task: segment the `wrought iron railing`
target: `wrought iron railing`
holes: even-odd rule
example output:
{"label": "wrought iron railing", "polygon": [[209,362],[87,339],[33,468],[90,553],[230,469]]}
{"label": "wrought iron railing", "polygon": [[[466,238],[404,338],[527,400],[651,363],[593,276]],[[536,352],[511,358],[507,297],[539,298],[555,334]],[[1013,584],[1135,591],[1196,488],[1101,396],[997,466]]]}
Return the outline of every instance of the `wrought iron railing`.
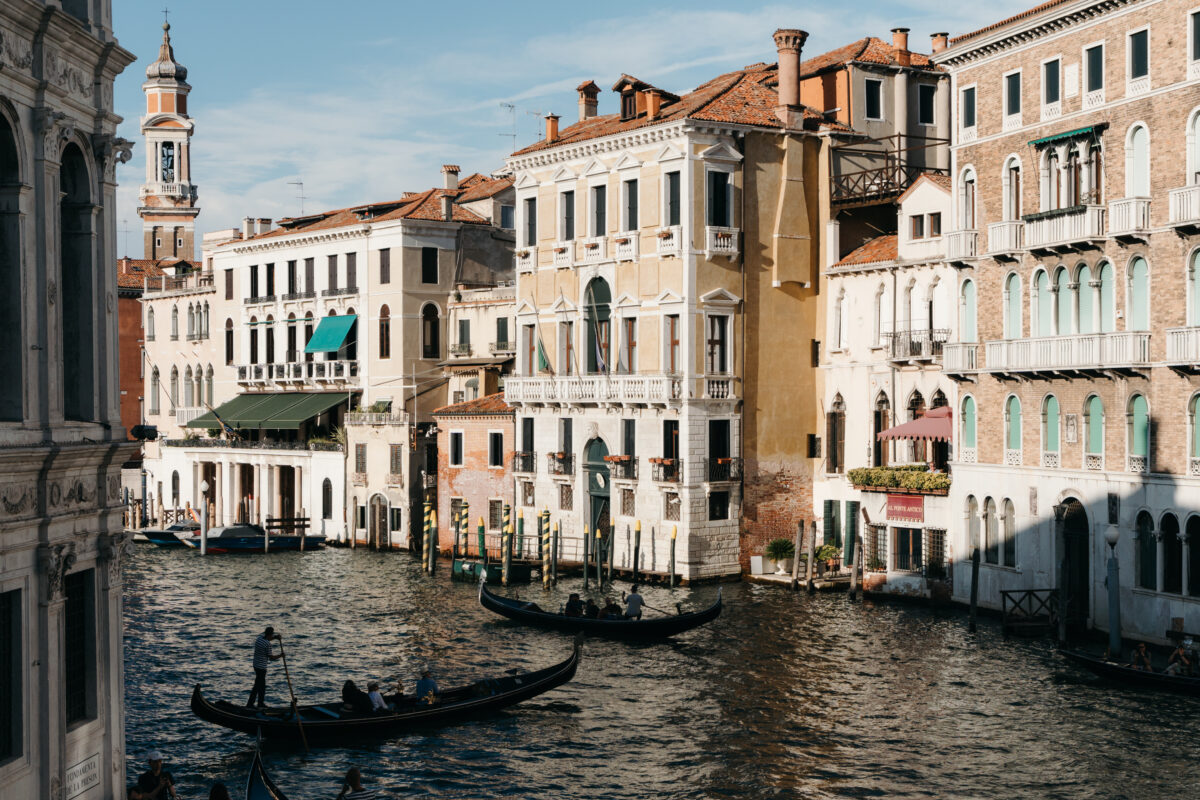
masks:
{"label": "wrought iron railing", "polygon": [[575,457],[574,453],[558,452],[547,453],[547,472],[552,475],[573,475],[575,470]]}
{"label": "wrought iron railing", "polygon": [[711,482],[736,481],[741,480],[743,460],[738,457],[719,457],[707,459],[706,470],[707,480]]}
{"label": "wrought iron railing", "polygon": [[652,481],[662,483],[677,483],[681,482],[683,471],[683,461],[680,459],[669,459],[661,458],[659,459],[651,459],[652,467]]}
{"label": "wrought iron railing", "polygon": [[533,452],[514,452],[512,459],[512,471],[518,473],[531,473],[535,472],[535,462],[536,454]]}

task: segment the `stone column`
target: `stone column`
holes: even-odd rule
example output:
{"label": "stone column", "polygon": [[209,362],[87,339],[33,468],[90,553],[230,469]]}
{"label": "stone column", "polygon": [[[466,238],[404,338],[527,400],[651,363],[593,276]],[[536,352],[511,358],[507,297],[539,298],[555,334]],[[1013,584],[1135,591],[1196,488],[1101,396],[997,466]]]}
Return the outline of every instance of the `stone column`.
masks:
{"label": "stone column", "polygon": [[[124,725],[123,628],[122,595],[124,559],[132,549],[132,537],[122,531],[100,535],[98,543],[99,559],[96,565],[96,575],[101,587],[100,599],[96,607],[97,699],[97,715],[105,720],[107,745],[114,765],[124,765]],[[121,769],[116,776],[110,775],[105,778],[122,786],[125,771]]]}
{"label": "stone column", "polygon": [[1154,538],[1156,547],[1156,591],[1163,592],[1164,588],[1165,566],[1164,561],[1165,549],[1163,539],[1163,533],[1161,529],[1157,529],[1152,534]]}
{"label": "stone column", "polygon": [[1081,140],[1077,145],[1079,153],[1080,187],[1080,203],[1088,203],[1092,191],[1090,170],[1089,168],[1091,145],[1089,141]]}
{"label": "stone column", "polygon": [[[38,707],[35,712],[41,719],[42,738],[38,743],[42,751],[40,764],[35,760],[35,769],[40,769],[43,775],[50,776],[51,786],[57,783],[65,770],[66,722],[66,711],[64,702],[62,669],[65,662],[65,577],[75,564],[76,559],[74,543],[40,544],[38,550],[39,582],[38,628],[39,650],[45,656],[44,668],[31,671],[38,684]],[[52,789],[50,796],[57,797]]]}
{"label": "stone column", "polygon": [[1058,174],[1057,178],[1058,188],[1057,195],[1054,199],[1055,203],[1054,208],[1063,208],[1066,204],[1066,199],[1068,195],[1068,181],[1069,177],[1068,164],[1069,148],[1064,144],[1056,146],[1055,151],[1057,156],[1058,170]]}
{"label": "stone column", "polygon": [[1047,273],[1050,281],[1049,290],[1049,301],[1051,304],[1051,317],[1052,335],[1062,335],[1061,322],[1059,318],[1058,291],[1057,283],[1054,282],[1053,276]]}
{"label": "stone column", "polygon": [[223,498],[225,486],[224,482],[225,468],[225,461],[217,461],[214,465],[214,485],[213,490],[214,512],[212,525],[217,526],[222,525],[224,503]]}
{"label": "stone column", "polygon": [[1181,530],[1178,535],[1182,543],[1181,552],[1182,567],[1181,574],[1181,593],[1185,596],[1189,595],[1190,572],[1190,538],[1185,530]]}

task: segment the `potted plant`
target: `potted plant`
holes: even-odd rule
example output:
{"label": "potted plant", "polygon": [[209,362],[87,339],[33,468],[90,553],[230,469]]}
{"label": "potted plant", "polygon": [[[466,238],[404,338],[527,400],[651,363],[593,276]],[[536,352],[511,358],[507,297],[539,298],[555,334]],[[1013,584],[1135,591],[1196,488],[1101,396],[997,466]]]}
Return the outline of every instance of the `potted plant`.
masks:
{"label": "potted plant", "polygon": [[882,559],[880,559],[877,555],[868,560],[867,565],[868,571],[879,572],[885,572],[885,565]]}
{"label": "potted plant", "polygon": [[765,556],[775,564],[775,574],[782,575],[790,573],[795,552],[793,542],[785,538],[777,538],[768,542],[765,551]]}
{"label": "potted plant", "polygon": [[670,229],[666,229],[659,232],[658,237],[661,239],[669,239],[674,237],[674,231]]}
{"label": "potted plant", "polygon": [[832,570],[836,569],[836,563],[841,554],[841,550],[832,544],[824,544],[815,552],[815,560],[826,564],[827,569]]}
{"label": "potted plant", "polygon": [[517,257],[523,259],[529,257],[529,250],[521,250],[516,253]]}
{"label": "potted plant", "polygon": [[567,246],[560,246],[555,248],[554,247],[554,252],[560,254],[567,252]]}

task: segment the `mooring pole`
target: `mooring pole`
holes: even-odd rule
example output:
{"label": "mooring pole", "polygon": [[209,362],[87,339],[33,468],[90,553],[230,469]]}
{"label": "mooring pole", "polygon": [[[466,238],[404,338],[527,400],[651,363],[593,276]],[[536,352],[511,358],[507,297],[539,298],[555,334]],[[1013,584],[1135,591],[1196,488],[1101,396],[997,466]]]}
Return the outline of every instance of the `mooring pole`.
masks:
{"label": "mooring pole", "polygon": [[1122,646],[1119,583],[1119,567],[1115,551],[1117,537],[1114,525],[1109,527],[1113,529],[1106,537],[1110,545],[1106,579],[1108,598],[1109,650],[1109,658],[1119,660],[1121,656]]}
{"label": "mooring pole", "polygon": [[677,525],[673,525],[670,539],[669,560],[669,587],[673,589],[676,584],[676,551]]}
{"label": "mooring pole", "polygon": [[431,511],[430,520],[430,543],[429,550],[428,571],[430,575],[435,575],[438,555],[438,520],[436,507]]}
{"label": "mooring pole", "polygon": [[801,520],[797,525],[793,548],[794,554],[790,587],[794,591],[798,588],[799,580],[799,568],[802,553],[804,524]]}
{"label": "mooring pole", "polygon": [[[815,587],[813,579],[814,563],[814,545],[816,533],[816,521],[813,520],[810,532],[806,539],[806,556],[805,579],[806,589],[810,594],[815,591]],[[799,524],[803,526],[803,521]]]}
{"label": "mooring pole", "polygon": [[635,521],[634,530],[633,553],[632,582],[635,586],[638,582],[638,574],[640,561],[641,519]]}
{"label": "mooring pole", "polygon": [[431,545],[430,525],[432,506],[430,502],[427,501],[423,503],[423,530],[422,553],[423,571],[429,573],[429,561]]}
{"label": "mooring pole", "polygon": [[978,583],[980,564],[980,555],[979,548],[975,547],[972,552],[971,559],[971,582],[969,612],[969,621],[968,628],[970,632],[976,632],[976,622],[978,598]]}
{"label": "mooring pole", "polygon": [[512,541],[510,528],[506,526],[502,533],[502,585],[505,587],[509,586],[511,562],[511,547]]}
{"label": "mooring pole", "polygon": [[589,587],[589,568],[590,538],[589,531],[586,523],[583,527],[583,590],[587,591]]}
{"label": "mooring pole", "polygon": [[852,559],[850,581],[850,596],[852,600],[859,600],[860,578],[859,568],[861,561],[861,537],[857,537],[851,557]]}
{"label": "mooring pole", "polygon": [[477,533],[478,539],[478,550],[479,556],[485,568],[487,567],[485,532],[485,524],[484,519],[481,515],[479,518]]}
{"label": "mooring pole", "polygon": [[542,573],[542,587],[544,591],[549,590],[551,581],[550,567],[551,561],[551,528],[548,516],[543,518],[543,523],[541,526],[541,545],[540,549],[542,552],[541,569]]}
{"label": "mooring pole", "polygon": [[561,545],[561,522],[555,522],[551,544],[552,548],[551,563],[551,576],[553,585],[557,586],[557,571],[559,556]]}
{"label": "mooring pole", "polygon": [[615,548],[616,528],[615,520],[610,526],[607,551],[607,565],[606,574],[607,582],[611,587]]}
{"label": "mooring pole", "polygon": [[515,554],[518,559],[524,558],[524,523],[523,510],[518,510],[517,517]]}
{"label": "mooring pole", "polygon": [[603,582],[602,569],[604,558],[604,552],[602,534],[602,526],[597,526],[594,545],[595,553],[595,563],[596,571],[595,578],[598,589],[603,589]]}

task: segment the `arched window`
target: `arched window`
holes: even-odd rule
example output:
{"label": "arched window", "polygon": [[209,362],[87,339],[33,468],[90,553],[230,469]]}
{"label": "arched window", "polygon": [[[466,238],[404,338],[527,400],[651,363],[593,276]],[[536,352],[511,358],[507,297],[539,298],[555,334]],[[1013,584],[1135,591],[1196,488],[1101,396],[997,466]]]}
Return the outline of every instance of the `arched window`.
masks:
{"label": "arched window", "polygon": [[1001,556],[1001,563],[1006,566],[1016,567],[1016,537],[1017,533],[1015,517],[1015,508],[1013,502],[1006,498],[1003,504],[1003,514],[1002,518],[1003,528],[1003,544]]}
{"label": "arched window", "polygon": [[314,319],[312,311],[308,311],[305,316],[304,323],[305,362],[312,362],[314,359],[314,354],[307,351],[307,346],[309,341],[312,337],[314,330]]}
{"label": "arched window", "polygon": [[873,418],[872,453],[873,458],[872,465],[878,467],[887,466],[889,462],[889,442],[878,439],[878,434],[888,429],[891,424],[890,402],[886,394],[881,391],[876,400]]}
{"label": "arched window", "polygon": [[295,313],[289,313],[285,328],[286,334],[285,360],[290,363],[296,362],[299,358],[298,351],[297,337],[298,333],[297,326],[297,319]]}
{"label": "arched window", "polygon": [[184,380],[184,407],[192,407],[195,405],[194,400],[194,383],[193,372],[190,366],[185,369]]}
{"label": "arched window", "polygon": [[256,317],[252,317],[250,321],[249,341],[250,347],[250,364],[259,364],[258,341],[258,322]]}
{"label": "arched window", "polygon": [[1104,204],[1103,151],[1099,142],[1092,144],[1089,151],[1089,157],[1087,165],[1090,189],[1089,195],[1084,201],[1090,204],[1099,205]]}
{"label": "arched window", "polygon": [[1053,335],[1052,325],[1053,311],[1053,303],[1049,275],[1045,270],[1039,269],[1034,275],[1034,306],[1031,316],[1035,328],[1032,332],[1032,337],[1045,337]]}
{"label": "arched window", "polygon": [[1057,149],[1049,148],[1046,152],[1044,159],[1043,174],[1043,201],[1042,210],[1054,210],[1061,207],[1061,174]]}
{"label": "arched window", "polygon": [[[909,399],[907,406],[909,421],[913,421],[923,417],[927,410],[926,403],[921,392],[914,390]],[[909,462],[924,462],[928,461],[927,452],[927,446],[928,440],[909,440]]]}
{"label": "arched window", "polygon": [[189,302],[187,309],[187,335],[189,339],[193,339],[196,333],[195,314],[193,305]]}
{"label": "arched window", "polygon": [[332,519],[333,494],[332,489],[332,484],[330,479],[326,478],[323,482],[322,487],[322,507],[322,519]]}
{"label": "arched window", "polygon": [[978,501],[974,495],[969,495],[967,499],[967,518],[969,545],[972,552],[980,547],[980,517]]}
{"label": "arched window", "polygon": [[999,531],[996,505],[994,500],[988,496],[984,502],[984,559],[987,564],[998,564],[1000,555],[999,538]]}
{"label": "arched window", "polygon": [[151,378],[149,404],[149,414],[156,415],[160,412],[159,398],[160,390],[160,376],[159,369],[154,367],[151,374]]}
{"label": "arched window", "polygon": [[1148,404],[1144,395],[1135,393],[1130,399],[1127,411],[1128,430],[1127,439],[1127,447],[1130,458],[1128,469],[1133,472],[1149,472],[1148,465],[1150,429],[1150,421],[1148,411]]}
{"label": "arched window", "polygon": [[1059,266],[1055,274],[1056,306],[1056,335],[1062,336],[1073,334],[1073,313],[1074,298],[1070,283],[1070,276],[1067,268]]}
{"label": "arched window", "polygon": [[172,508],[178,508],[180,504],[180,477],[178,471],[173,471],[171,479],[172,503]]}
{"label": "arched window", "polygon": [[[12,200],[0,214],[0,264],[5,265],[0,270],[0,316],[5,330],[3,346],[0,346],[0,372],[5,378],[0,384],[0,419],[18,421],[24,418],[25,353],[28,349],[24,321],[31,312],[24,309],[22,286],[22,270],[10,267],[21,262],[20,254],[25,252],[28,229],[23,230],[15,193]],[[16,137],[10,119],[20,119],[0,111],[0,184],[14,191],[24,183],[32,183],[22,172]]]}
{"label": "arched window", "polygon": [[973,280],[968,279],[963,281],[960,292],[960,332],[959,339],[963,342],[977,342],[976,305],[976,288]]}
{"label": "arched window", "polygon": [[1157,590],[1157,551],[1158,543],[1153,532],[1153,522],[1149,513],[1143,510],[1137,516],[1135,524],[1135,533],[1137,540],[1138,564],[1138,586],[1145,589]]}
{"label": "arched window", "polygon": [[1100,306],[1099,311],[1100,332],[1107,333],[1115,331],[1115,300],[1114,271],[1110,262],[1104,262],[1099,266],[1098,279],[1100,284],[1099,291]]}
{"label": "arched window", "polygon": [[1186,136],[1186,185],[1200,185],[1200,108],[1192,111],[1188,121]]}
{"label": "arched window", "polygon": [[1086,264],[1081,264],[1076,271],[1077,294],[1076,292],[1077,322],[1078,334],[1096,333],[1093,296],[1095,289],[1091,286],[1092,280],[1092,272]]}
{"label": "arched window", "polygon": [[[1188,408],[1188,418],[1189,432],[1188,436],[1189,446],[1188,452],[1190,459],[1200,460],[1200,394],[1196,394],[1191,398]],[[1200,463],[1196,463],[1195,466],[1191,466],[1189,471],[1193,474],[1200,470]],[[1200,551],[1200,540],[1196,540],[1197,548]]]}
{"label": "arched window", "polygon": [[1200,249],[1196,249],[1191,255],[1188,262],[1187,275],[1187,326],[1200,326]]}
{"label": "arched window", "polygon": [[179,333],[179,322],[178,307],[173,305],[171,313],[171,331],[170,335],[172,340],[177,340]]}
{"label": "arched window", "polygon": [[388,305],[383,305],[380,310],[379,319],[379,332],[378,330],[379,341],[378,350],[380,359],[386,359],[390,358],[390,313]]}
{"label": "arched window", "polygon": [[973,397],[968,396],[963,399],[961,419],[961,446],[972,450],[976,449],[976,404]]}
{"label": "arched window", "polygon": [[[64,148],[59,167],[59,259],[61,270],[59,285],[61,304],[56,313],[50,316],[61,328],[61,361],[49,365],[61,376],[65,419],[81,421],[94,421],[99,417],[97,403],[100,396],[95,381],[98,358],[97,339],[103,339],[104,326],[98,323],[104,313],[97,299],[103,297],[103,292],[96,289],[99,271],[95,265],[97,220],[104,219],[93,203],[96,181],[90,174],[89,161],[73,140]],[[16,195],[7,195],[6,211],[16,206]],[[2,272],[20,268],[15,263],[4,260]],[[6,318],[3,322],[6,334],[11,328],[12,321]],[[6,374],[4,381],[15,380],[15,374]],[[6,187],[6,191],[13,191],[15,187]]]}
{"label": "arched window", "polygon": [[1090,395],[1085,404],[1085,431],[1086,453],[1094,458],[1087,459],[1087,469],[1100,469],[1102,465],[1102,459],[1104,451],[1104,413],[1102,399],[1096,395]]}
{"label": "arched window", "polygon": [[[586,338],[586,368],[590,374],[610,372],[611,357],[611,294],[608,283],[600,278],[594,278],[586,285],[584,303]],[[706,347],[706,351],[715,346],[710,340]]]}
{"label": "arched window", "polygon": [[432,304],[427,304],[422,310],[421,314],[422,324],[422,357],[426,359],[435,359],[440,357],[440,322],[437,308]]}
{"label": "arched window", "polygon": [[1150,314],[1149,303],[1149,278],[1147,261],[1140,256],[1132,258],[1129,268],[1129,276],[1128,297],[1129,309],[1127,325],[1127,330],[1140,331],[1149,330],[1149,318]]}
{"label": "arched window", "polygon": [[1183,590],[1182,564],[1183,560],[1183,544],[1179,535],[1180,531],[1178,519],[1172,513],[1166,513],[1161,517],[1159,527],[1163,548],[1163,584],[1162,591],[1179,595]]}
{"label": "arched window", "polygon": [[214,370],[210,363],[207,367],[205,375],[205,401],[208,406],[212,406],[214,401]]}
{"label": "arched window", "polygon": [[976,226],[976,178],[974,170],[968,166],[962,173],[959,198],[959,216],[960,228],[964,230],[974,230]]}
{"label": "arched window", "polygon": [[1043,466],[1054,467],[1059,466],[1058,456],[1060,449],[1060,412],[1058,400],[1054,395],[1048,395],[1043,402],[1042,427]]}
{"label": "arched window", "polygon": [[201,406],[204,402],[204,373],[202,365],[197,364],[194,373],[194,390],[193,397],[195,406]]}
{"label": "arched window", "polygon": [[877,289],[875,294],[874,301],[872,318],[873,338],[874,343],[878,346],[884,345],[885,323],[885,287],[881,284]]}
{"label": "arched window", "polygon": [[1005,444],[1007,450],[1019,453],[1022,448],[1022,435],[1021,404],[1019,399],[1014,395],[1010,395],[1006,402],[1005,421]]}
{"label": "arched window", "polygon": [[1191,596],[1200,596],[1200,547],[1195,544],[1200,541],[1200,516],[1193,515],[1188,518],[1185,529],[1185,534],[1190,544],[1188,561],[1189,571],[1187,593]]}
{"label": "arched window", "polygon": [[209,305],[207,301],[203,305],[203,312],[201,318],[201,328],[200,333],[203,339],[209,339]]}
{"label": "arched window", "polygon": [[225,325],[225,361],[226,365],[232,365],[234,362],[234,331],[232,319],[227,319]]}
{"label": "arched window", "polygon": [[173,414],[178,402],[178,393],[179,373],[177,368],[173,366],[170,377],[169,394],[170,410]]}
{"label": "arched window", "polygon": [[830,473],[841,473],[844,469],[845,408],[844,402],[841,395],[837,393],[827,414],[827,435],[826,439],[827,459],[826,471]]}
{"label": "arched window", "polygon": [[155,337],[155,325],[153,308],[148,308],[147,312],[146,323],[145,337],[147,341],[154,341]]}
{"label": "arched window", "polygon": [[1002,175],[1003,203],[1003,219],[1008,221],[1019,220],[1022,214],[1021,191],[1021,162],[1016,156],[1012,156],[1006,161]]}
{"label": "arched window", "polygon": [[273,315],[268,315],[265,325],[265,363],[269,364],[273,364],[275,360],[275,334],[274,319]]}
{"label": "arched window", "polygon": [[1150,165],[1149,134],[1145,126],[1138,124],[1131,129],[1128,135],[1126,143],[1126,197],[1150,197]]}
{"label": "arched window", "polygon": [[1011,273],[1006,280],[1004,296],[1004,339],[1020,339],[1022,334],[1021,313],[1022,302],[1020,277],[1015,273]]}
{"label": "arched window", "polygon": [[357,317],[355,309],[349,308],[346,312],[348,316],[354,317],[346,336],[344,344],[344,356],[346,360],[353,361],[357,361],[357,337],[358,333],[357,326]]}

